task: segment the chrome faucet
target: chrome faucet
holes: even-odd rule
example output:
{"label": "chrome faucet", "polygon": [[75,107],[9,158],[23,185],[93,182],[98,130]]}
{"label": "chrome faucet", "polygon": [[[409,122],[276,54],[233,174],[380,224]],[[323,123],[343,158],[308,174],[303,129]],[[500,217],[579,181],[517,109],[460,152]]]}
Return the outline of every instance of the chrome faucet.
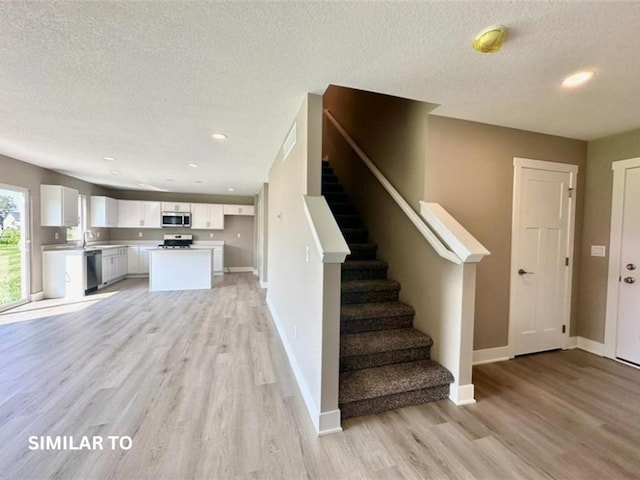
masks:
{"label": "chrome faucet", "polygon": [[82,248],[86,248],[87,242],[87,236],[89,236],[89,238],[93,238],[93,234],[89,229],[88,231],[84,231],[83,234],[82,238],[83,238]]}

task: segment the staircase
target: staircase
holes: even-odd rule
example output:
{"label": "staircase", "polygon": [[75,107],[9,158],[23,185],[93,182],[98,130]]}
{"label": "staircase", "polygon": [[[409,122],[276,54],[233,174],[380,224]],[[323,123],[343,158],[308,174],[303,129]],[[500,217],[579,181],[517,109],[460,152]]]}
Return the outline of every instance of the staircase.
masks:
{"label": "staircase", "polygon": [[453,380],[451,373],[436,362],[430,359],[430,350],[433,342],[430,337],[412,328],[415,311],[412,307],[398,301],[401,285],[397,282],[387,278],[387,263],[376,258],[377,246],[368,242],[368,233],[362,223],[359,215],[349,200],[328,162],[322,162],[322,191],[352,252],[342,266],[339,408],[344,419],[447,398],[449,394],[449,385]]}

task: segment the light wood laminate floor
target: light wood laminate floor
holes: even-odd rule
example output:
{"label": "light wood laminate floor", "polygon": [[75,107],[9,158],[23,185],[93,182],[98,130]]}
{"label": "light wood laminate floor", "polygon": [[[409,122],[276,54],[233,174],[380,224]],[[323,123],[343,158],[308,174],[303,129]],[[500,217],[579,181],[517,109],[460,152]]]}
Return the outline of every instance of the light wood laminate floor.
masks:
{"label": "light wood laminate floor", "polygon": [[[477,404],[461,408],[444,401],[346,421],[343,433],[316,438],[264,303],[264,294],[251,274],[230,274],[218,279],[212,291],[148,293],[145,280],[126,280],[72,305],[41,301],[0,317],[0,479],[55,478],[86,479],[220,479],[237,478],[334,479],[431,478],[538,479],[611,479],[640,478],[640,371],[578,350],[536,355],[474,368]],[[134,444],[130,450],[76,451],[29,451],[29,435],[131,436]]]}

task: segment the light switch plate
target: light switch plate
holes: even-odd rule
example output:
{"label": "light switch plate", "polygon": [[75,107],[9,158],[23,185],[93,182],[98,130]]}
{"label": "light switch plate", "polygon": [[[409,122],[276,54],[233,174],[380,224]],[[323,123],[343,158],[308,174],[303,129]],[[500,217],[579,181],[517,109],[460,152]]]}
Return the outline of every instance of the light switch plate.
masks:
{"label": "light switch plate", "polygon": [[600,257],[605,257],[606,255],[606,246],[596,245],[592,245],[591,248],[591,256]]}

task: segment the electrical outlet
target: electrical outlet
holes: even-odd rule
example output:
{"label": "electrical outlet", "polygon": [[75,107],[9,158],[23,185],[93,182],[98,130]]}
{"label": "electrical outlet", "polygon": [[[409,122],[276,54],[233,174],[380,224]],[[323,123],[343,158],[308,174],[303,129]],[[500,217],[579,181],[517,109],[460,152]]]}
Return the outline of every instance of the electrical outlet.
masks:
{"label": "electrical outlet", "polygon": [[138,238],[142,238],[143,237],[143,233],[142,232],[138,232]]}
{"label": "electrical outlet", "polygon": [[309,263],[310,261],[310,247],[308,246],[306,246],[305,250],[305,254],[306,262]]}
{"label": "electrical outlet", "polygon": [[99,238],[100,238],[100,234],[99,230],[96,234],[96,237]]}
{"label": "electrical outlet", "polygon": [[214,238],[214,234],[212,233],[209,234],[209,235],[212,240]]}
{"label": "electrical outlet", "polygon": [[237,233],[237,238],[241,238],[241,234],[239,233]]}
{"label": "electrical outlet", "polygon": [[55,232],[54,235],[55,240],[58,240],[59,238],[59,232]]}

